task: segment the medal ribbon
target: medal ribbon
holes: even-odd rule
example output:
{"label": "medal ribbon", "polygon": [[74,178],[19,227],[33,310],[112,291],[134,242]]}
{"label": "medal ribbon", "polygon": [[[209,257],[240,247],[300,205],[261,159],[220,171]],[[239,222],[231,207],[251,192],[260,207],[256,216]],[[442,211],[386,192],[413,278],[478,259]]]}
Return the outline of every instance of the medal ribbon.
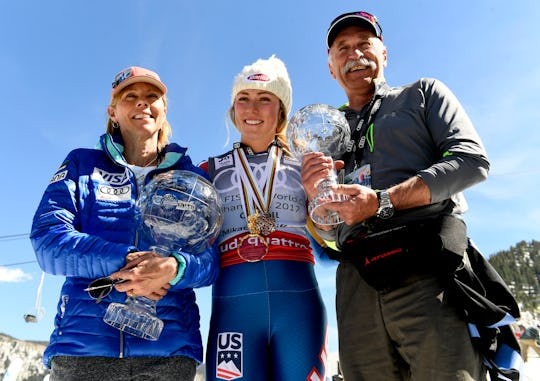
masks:
{"label": "medal ribbon", "polygon": [[268,213],[271,201],[275,175],[279,167],[280,160],[282,155],[282,150],[278,147],[273,145],[269,152],[264,174],[261,178],[265,181],[261,191],[257,183],[257,180],[252,171],[246,156],[242,148],[238,148],[234,150],[234,157],[237,162],[241,164],[239,169],[241,192],[244,200],[243,205],[247,216],[251,216],[250,205],[254,205],[255,213],[257,208],[264,213]]}

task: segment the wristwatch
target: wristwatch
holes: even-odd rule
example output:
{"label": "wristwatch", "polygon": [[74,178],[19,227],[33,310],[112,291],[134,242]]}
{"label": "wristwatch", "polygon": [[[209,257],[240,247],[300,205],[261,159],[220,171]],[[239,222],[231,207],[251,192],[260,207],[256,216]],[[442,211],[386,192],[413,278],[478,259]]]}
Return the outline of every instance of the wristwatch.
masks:
{"label": "wristwatch", "polygon": [[387,190],[376,191],[379,203],[379,207],[376,213],[376,216],[381,219],[388,219],[392,217],[394,213],[394,207],[390,199],[389,194]]}

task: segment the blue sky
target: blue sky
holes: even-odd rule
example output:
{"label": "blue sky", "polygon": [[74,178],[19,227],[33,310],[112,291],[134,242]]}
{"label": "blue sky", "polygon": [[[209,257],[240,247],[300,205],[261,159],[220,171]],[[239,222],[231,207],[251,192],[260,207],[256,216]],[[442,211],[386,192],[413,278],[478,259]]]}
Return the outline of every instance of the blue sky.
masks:
{"label": "blue sky", "polygon": [[[47,340],[52,329],[62,277],[45,276],[41,303],[46,315],[36,324],[24,323],[23,314],[33,312],[41,273],[27,237],[35,209],[49,180],[70,149],[78,147],[93,147],[104,130],[112,77],[125,66],[138,65],[156,70],[169,88],[169,120],[173,128],[173,140],[187,147],[194,163],[225,151],[238,136],[232,127],[229,143],[225,120],[234,75],[245,65],[274,54],[286,62],[293,85],[293,112],[310,103],[326,103],[337,106],[345,102],[344,93],[328,72],[324,38],[329,22],[340,13],[363,9],[379,16],[390,61],[385,75],[390,85],[400,85],[424,77],[436,77],[448,85],[462,102],[483,140],[492,163],[489,180],[465,192],[471,210],[466,217],[470,235],[487,256],[524,240],[540,239],[540,204],[537,197],[540,186],[540,166],[537,159],[540,136],[537,93],[540,88],[540,2],[529,0],[514,2],[487,0],[445,2],[425,0],[369,0],[365,1],[277,0],[270,2],[239,0],[204,2],[196,0],[134,0],[56,1],[0,0],[1,71],[6,86],[0,96],[3,108],[2,127],[4,152],[0,167],[4,177],[0,201],[0,300],[3,305],[0,331],[20,339]],[[337,351],[334,309],[334,265],[317,265],[317,272],[330,319],[330,351]],[[205,335],[210,311],[210,288],[198,291],[203,331]]]}

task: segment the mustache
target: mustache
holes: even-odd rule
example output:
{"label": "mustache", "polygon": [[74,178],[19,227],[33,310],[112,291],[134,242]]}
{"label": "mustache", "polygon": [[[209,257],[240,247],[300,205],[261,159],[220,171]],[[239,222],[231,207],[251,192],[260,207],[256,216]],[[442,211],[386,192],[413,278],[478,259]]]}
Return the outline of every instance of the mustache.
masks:
{"label": "mustache", "polygon": [[369,67],[374,70],[376,67],[376,63],[373,61],[364,57],[362,57],[356,60],[346,62],[346,63],[341,69],[341,71],[342,75],[346,74],[350,69],[356,66],[362,66]]}

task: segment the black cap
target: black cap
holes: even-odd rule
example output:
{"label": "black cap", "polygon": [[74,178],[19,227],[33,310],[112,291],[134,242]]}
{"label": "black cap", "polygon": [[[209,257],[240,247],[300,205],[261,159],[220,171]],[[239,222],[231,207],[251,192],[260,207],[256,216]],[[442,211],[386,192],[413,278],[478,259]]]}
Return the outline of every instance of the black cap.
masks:
{"label": "black cap", "polygon": [[345,28],[350,26],[357,25],[369,29],[374,35],[382,40],[382,29],[375,16],[367,12],[361,11],[356,12],[351,12],[340,15],[332,21],[328,29],[326,38],[327,48],[329,49],[333,43],[338,33]]}

